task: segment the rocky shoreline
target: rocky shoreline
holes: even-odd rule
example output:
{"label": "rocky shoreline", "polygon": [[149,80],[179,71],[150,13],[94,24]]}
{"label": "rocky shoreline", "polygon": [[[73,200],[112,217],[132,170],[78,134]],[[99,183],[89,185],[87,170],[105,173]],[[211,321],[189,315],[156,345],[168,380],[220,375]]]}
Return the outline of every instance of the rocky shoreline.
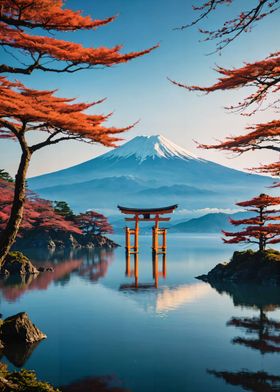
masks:
{"label": "rocky shoreline", "polygon": [[42,230],[36,230],[36,232],[28,232],[24,235],[18,238],[14,246],[14,249],[27,249],[38,248],[51,250],[64,249],[82,249],[80,248],[97,249],[101,248],[108,249],[112,249],[120,246],[110,239],[103,235],[94,235],[90,234],[86,235],[80,234],[73,234],[68,232],[51,230],[46,231]]}
{"label": "rocky shoreline", "polygon": [[234,252],[231,260],[227,263],[221,263],[217,265],[207,274],[196,277],[197,279],[202,280],[211,284],[219,282],[233,282],[237,284],[252,283],[269,286],[280,286],[280,252],[270,249],[268,250],[255,252],[251,250],[249,250],[242,252]]}

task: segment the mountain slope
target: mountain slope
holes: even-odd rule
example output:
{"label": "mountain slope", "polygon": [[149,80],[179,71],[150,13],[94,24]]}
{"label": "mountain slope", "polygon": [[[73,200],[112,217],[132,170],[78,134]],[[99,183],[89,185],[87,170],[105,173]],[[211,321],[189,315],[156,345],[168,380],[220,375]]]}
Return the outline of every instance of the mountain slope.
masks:
{"label": "mountain slope", "polygon": [[229,218],[237,219],[241,219],[247,217],[248,217],[248,213],[244,212],[232,214],[218,213],[212,213],[201,216],[201,217],[188,220],[189,221],[179,223],[170,227],[168,231],[175,233],[219,233],[224,230],[234,231],[234,227],[229,223]]}
{"label": "mountain slope", "polygon": [[173,143],[162,136],[139,136],[111,151],[98,157],[67,169],[28,179],[29,187],[45,198],[65,200],[77,211],[90,208],[104,209],[117,212],[116,208],[117,204],[152,206],[173,204],[179,204],[181,208],[187,209],[211,207],[226,208],[231,208],[235,202],[244,198],[253,196],[258,193],[267,191],[266,187],[272,184],[271,178],[247,173],[229,168],[200,158]]}

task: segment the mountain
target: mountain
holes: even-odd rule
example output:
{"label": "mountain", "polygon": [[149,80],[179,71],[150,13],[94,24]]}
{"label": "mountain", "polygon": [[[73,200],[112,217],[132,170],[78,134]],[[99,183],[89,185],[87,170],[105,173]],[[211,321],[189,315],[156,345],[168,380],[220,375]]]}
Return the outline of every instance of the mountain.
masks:
{"label": "mountain", "polygon": [[234,231],[234,227],[229,223],[229,218],[236,219],[240,219],[248,217],[248,213],[244,212],[232,214],[218,213],[213,213],[207,214],[198,218],[191,219],[187,221],[179,223],[170,227],[168,232],[177,233],[220,233],[221,230]]}
{"label": "mountain", "polygon": [[43,197],[54,200],[65,200],[77,211],[88,209],[99,209],[111,216],[117,213],[116,204],[125,204],[129,206],[153,206],[175,204],[179,204],[181,209],[220,208],[232,208],[236,201],[266,191],[266,187],[272,184],[271,178],[247,173],[229,168],[200,158],[173,143],[161,135],[154,136],[139,136],[111,151],[81,164],[59,171],[28,179],[29,187],[37,192]]}

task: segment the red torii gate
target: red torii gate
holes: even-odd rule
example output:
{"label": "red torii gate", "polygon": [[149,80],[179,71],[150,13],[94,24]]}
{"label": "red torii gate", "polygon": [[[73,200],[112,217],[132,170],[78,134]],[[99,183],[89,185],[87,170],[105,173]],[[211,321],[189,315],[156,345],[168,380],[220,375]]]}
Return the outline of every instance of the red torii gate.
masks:
{"label": "red torii gate", "polygon": [[[125,228],[126,236],[126,249],[128,253],[138,253],[139,245],[138,236],[139,238],[139,222],[144,221],[151,221],[155,222],[152,231],[153,237],[152,246],[153,252],[166,254],[166,240],[167,228],[159,228],[159,222],[168,221],[172,218],[168,217],[161,217],[161,215],[170,214],[174,212],[178,205],[172,205],[167,207],[155,208],[134,208],[118,206],[119,210],[123,213],[129,215],[133,215],[133,217],[125,218],[126,221],[135,222],[135,225],[133,229],[127,227]],[[132,234],[134,237],[134,245],[131,245],[130,238]],[[159,246],[159,235],[163,236],[162,237],[162,244],[163,245]]]}

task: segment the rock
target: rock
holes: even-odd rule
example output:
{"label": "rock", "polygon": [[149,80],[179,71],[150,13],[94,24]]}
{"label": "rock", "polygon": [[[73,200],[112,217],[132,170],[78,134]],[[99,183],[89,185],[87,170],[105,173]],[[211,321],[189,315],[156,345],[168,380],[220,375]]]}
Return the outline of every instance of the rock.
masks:
{"label": "rock", "polygon": [[108,249],[112,249],[118,247],[119,245],[105,236],[101,235],[95,235],[90,234],[86,235],[79,235],[77,238],[79,242],[83,247],[101,249],[99,248]]}
{"label": "rock", "polygon": [[17,275],[34,274],[38,274],[39,271],[37,269],[26,256],[25,257],[23,253],[16,251],[14,251],[9,253],[5,259],[3,264],[1,268],[1,275]]}
{"label": "rock", "polygon": [[86,248],[90,249],[97,248],[111,249],[120,246],[105,236],[101,235],[95,235],[89,234],[85,235],[81,234],[73,234],[69,232],[65,231],[49,230],[37,229],[28,231],[21,237],[17,239],[15,246],[18,249],[26,249],[39,248],[51,250],[66,249],[75,249]]}
{"label": "rock", "polygon": [[13,316],[6,318],[1,326],[0,331],[0,337],[4,344],[5,345],[11,342],[34,343],[46,338],[46,335],[39,330],[31,321],[28,316],[24,311]]}
{"label": "rock", "polygon": [[243,283],[252,283],[273,286],[280,286],[280,252],[273,250],[260,251],[256,252],[250,250],[242,252],[234,252],[231,262],[217,265],[206,275],[202,275],[196,278],[210,283],[215,282],[232,282],[240,284]]}

